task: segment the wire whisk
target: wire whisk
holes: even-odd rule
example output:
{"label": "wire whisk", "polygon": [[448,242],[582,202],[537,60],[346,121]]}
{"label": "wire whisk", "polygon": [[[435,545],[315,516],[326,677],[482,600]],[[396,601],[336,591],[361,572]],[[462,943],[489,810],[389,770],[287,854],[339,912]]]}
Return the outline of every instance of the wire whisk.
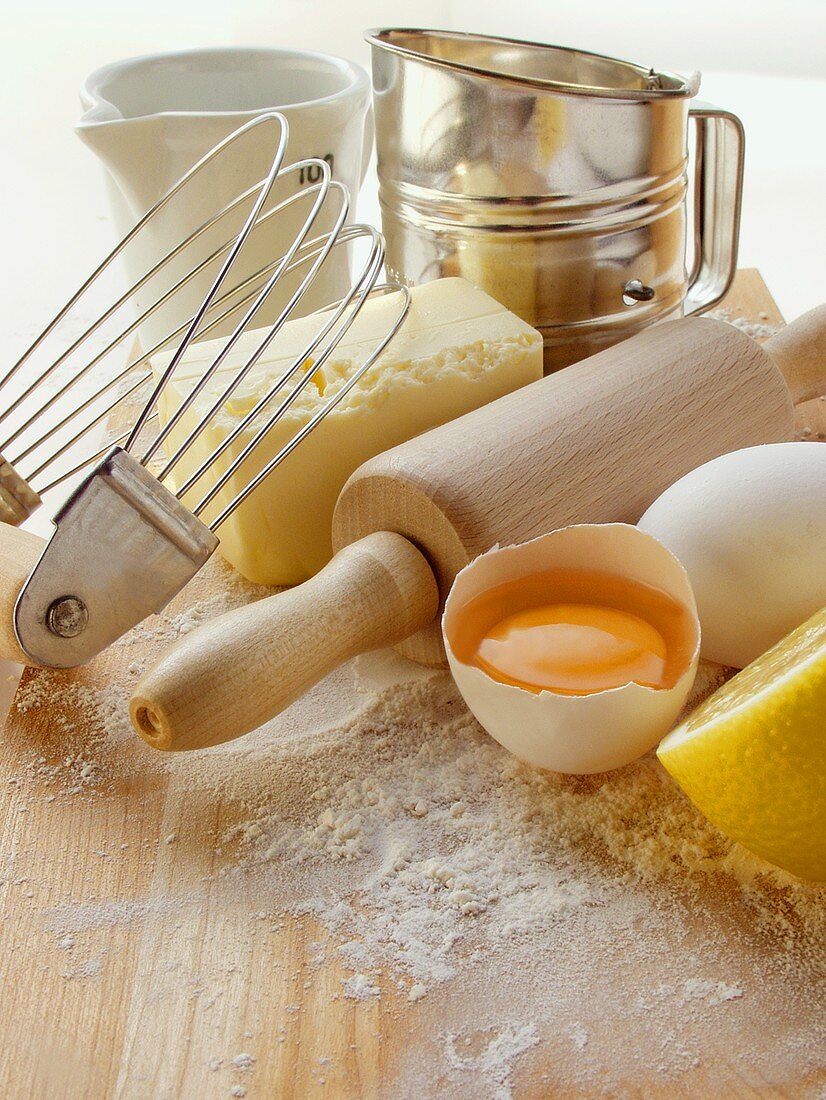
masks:
{"label": "wire whisk", "polygon": [[[384,260],[384,241],[373,226],[347,223],[351,197],[324,160],[312,158],[285,165],[289,131],[285,118],[276,112],[254,117],[204,156],[133,227],[0,380],[0,521],[19,525],[40,506],[43,496],[70,480],[82,478],[57,510],[55,531],[16,600],[14,630],[23,653],[34,663],[66,667],[84,662],[153,611],[158,611],[200,568],[217,546],[216,530],[358,382],[382,354],[408,315],[409,292],[397,283],[378,283]],[[71,324],[89,290],[115,277],[114,263],[131,243],[211,165],[219,166],[254,129],[272,137],[273,159],[266,177],[231,200],[160,257],[75,337]],[[231,430],[192,471],[182,476],[180,462],[272,344],[286,322],[300,312],[302,300],[334,252],[360,242],[366,244],[366,255],[353,263],[348,292],[322,312],[308,342]],[[371,295],[395,292],[400,306],[385,334],[345,380],[263,467],[226,500],[222,494],[239,470],[324,365]],[[239,260],[250,237],[289,212],[299,213],[300,227],[286,250],[251,274],[238,277]],[[164,424],[159,417],[160,400],[193,343],[221,334],[220,348]],[[203,272],[213,279],[198,309],[174,312],[183,292]],[[147,349],[133,350],[151,317],[171,315],[175,324]],[[184,437],[175,429],[204,394],[208,410]],[[190,257],[196,243],[209,247],[166,286],[159,277]],[[231,357],[242,335],[254,329],[254,349],[239,366]],[[65,331],[70,335],[56,355],[46,357],[46,348]],[[244,223],[214,244],[211,238],[234,219]],[[240,436],[249,438],[230,461],[220,461]],[[275,319],[259,324],[265,308],[272,312],[275,301]],[[318,230],[321,220],[331,220],[331,229]]]}

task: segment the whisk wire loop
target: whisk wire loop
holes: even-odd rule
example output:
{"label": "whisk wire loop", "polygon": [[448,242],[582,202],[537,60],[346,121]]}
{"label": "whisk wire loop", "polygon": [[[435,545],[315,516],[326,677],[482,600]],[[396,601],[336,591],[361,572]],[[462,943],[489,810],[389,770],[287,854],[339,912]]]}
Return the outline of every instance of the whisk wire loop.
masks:
{"label": "whisk wire loop", "polygon": [[[410,289],[400,284],[386,284],[379,289],[390,291],[400,291],[403,296],[403,305],[394,324],[372,352],[343,385],[295,434],[290,440],[208,525],[214,533],[229,517],[272,472],[332,410],[352,389],[382,354],[398,331],[409,311],[410,305]],[[192,512],[198,517],[218,490],[214,487]],[[256,438],[256,444],[260,440],[267,429],[263,429]],[[222,482],[227,480],[225,475]]]}
{"label": "whisk wire loop", "polygon": [[325,161],[326,171],[323,181],[311,189],[319,191],[311,210],[287,252],[283,255],[272,273],[256,296],[254,301],[212,362],[141,458],[142,464],[146,464],[157,451],[223,364],[242,335],[278,283],[284,271],[299,251],[319,213],[330,190],[334,188],[341,194],[342,200],[336,223],[318,259],[281,311],[257,351],[239,371],[235,372],[226,388],[203,418],[197,428],[172,457],[158,476],[162,482],[221,406],[246,376],[288,318],[314,279],[332,247],[349,211],[349,196],[344,185],[331,180]]}
{"label": "whisk wire loop", "polygon": [[[261,181],[234,198],[160,258],[141,277],[78,336],[50,363],[33,372],[34,376],[22,391],[8,395],[7,387],[36,351],[137,235],[199,172],[257,126],[276,122],[279,133],[273,167],[282,165],[288,137],[287,121],[275,112],[251,120],[210,150],[145,214],[99,265],[0,381],[0,424],[20,411],[11,424],[0,447],[15,468],[72,422],[78,422],[79,415],[126,378],[134,369],[196,322],[196,317],[191,317],[168,334],[153,350],[130,363],[113,378],[108,379],[78,404],[73,390],[127,338],[205,268],[233,248],[236,255],[244,241],[234,235],[189,269],[78,370],[65,378],[57,372],[85,342],[150,280],[205,233],[256,193],[261,197]],[[67,445],[52,453],[25,478],[30,482],[40,476],[93,428],[102,422],[139,387],[131,386],[97,416],[81,425]],[[259,226],[303,197],[298,193],[290,196],[257,220]],[[44,413],[58,406],[62,400],[69,411],[54,424],[41,428]],[[55,376],[59,387],[43,395],[39,392]],[[39,436],[28,444],[24,437],[34,426],[41,430]],[[79,465],[80,469],[96,460],[96,454],[91,454]],[[23,449],[13,454],[10,449],[22,437]],[[231,298],[240,288],[234,287],[224,297]]]}
{"label": "whisk wire loop", "polygon": [[[313,359],[311,369],[305,371],[294,387],[270,415],[209,491],[193,509],[193,514],[200,515],[233,476],[244,462],[324,365],[344,334],[351,326],[373,288],[384,259],[383,241],[380,235],[370,226],[354,226],[359,234],[373,238],[371,251],[350,293],[334,306],[326,323],[313,341],[302,350],[285,373],[283,373],[178,492],[179,498],[197,482],[216,460],[253,422],[279,391],[287,385],[328,336],[329,340],[322,353]],[[242,502],[240,498],[232,501],[225,511],[222,521]],[[343,388],[334,395],[330,403],[330,409],[346,394]],[[268,466],[270,470],[286,457],[286,453]]]}
{"label": "whisk wire loop", "polygon": [[[13,458],[16,467],[86,410],[102,395],[114,389],[140,366],[147,363],[185,331],[195,315],[191,316],[168,332],[147,351],[131,361],[118,373],[78,406],[71,406],[63,417]],[[106,358],[116,347],[202,270],[231,247],[232,240],[225,242],[187,272],[148,307],[101,351],[92,357],[81,371],[61,387],[50,399],[53,404],[78,381]],[[93,420],[82,425],[68,443],[47,457],[37,469],[27,476],[29,481],[36,478],[93,427],[107,418],[115,409],[153,376],[147,372],[137,384],[124,391]],[[236,208],[241,199],[248,199],[261,185],[260,181],[205,223],[151,268],[150,274],[156,273],[206,229],[211,228],[228,212]],[[282,256],[246,278],[212,303],[211,309],[216,309],[266,276],[284,260]],[[234,312],[242,308],[257,292],[253,288],[215,316],[199,333],[204,338]],[[288,197],[261,216],[255,228],[260,228],[270,219],[301,200],[304,194],[300,192]],[[39,408],[5,440],[4,449],[16,440],[41,415]],[[325,235],[303,246],[308,249],[329,238]],[[300,259],[289,264],[285,270],[286,275],[304,261]],[[59,366],[67,357],[65,352],[53,364],[53,369]],[[148,279],[149,275],[140,279],[132,289],[142,286]],[[85,461],[91,463],[101,456],[97,453]],[[98,326],[92,325],[83,336],[88,336]],[[125,301],[131,292],[125,292],[120,301]],[[79,463],[79,470],[87,463]],[[66,480],[64,474],[57,481]]]}
{"label": "whisk wire loop", "polygon": [[[288,138],[288,126],[285,118],[276,112],[254,117],[218,143],[193,165],[134,225],[63,306],[0,380],[0,388],[8,384],[18,373],[47,338],[67,316],[89,289],[123,252],[151,220],[155,218],[202,169],[217,158],[247,133],[258,126],[275,121],[281,127],[276,157],[283,161]],[[0,422],[9,413],[10,407],[0,411]]]}
{"label": "whisk wire loop", "polygon": [[127,452],[141,432],[144,424],[155,407],[161,391],[183,357],[218,291],[221,287],[248,237],[274,184],[282,165],[288,138],[288,125],[283,116],[275,115],[282,123],[278,147],[270,169],[254,205],[212,285],[193,318],[169,365],[159,379],[146,405],[137,418],[131,433],[127,438],[124,448]]}

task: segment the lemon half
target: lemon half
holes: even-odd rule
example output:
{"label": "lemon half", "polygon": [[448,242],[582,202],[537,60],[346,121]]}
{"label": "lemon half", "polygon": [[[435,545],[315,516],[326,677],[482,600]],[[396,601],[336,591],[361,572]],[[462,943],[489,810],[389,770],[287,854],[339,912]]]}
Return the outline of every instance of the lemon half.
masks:
{"label": "lemon half", "polygon": [[726,683],[662,741],[657,752],[658,758],[695,804],[722,831],[758,855],[802,878],[826,881],[826,607]]}

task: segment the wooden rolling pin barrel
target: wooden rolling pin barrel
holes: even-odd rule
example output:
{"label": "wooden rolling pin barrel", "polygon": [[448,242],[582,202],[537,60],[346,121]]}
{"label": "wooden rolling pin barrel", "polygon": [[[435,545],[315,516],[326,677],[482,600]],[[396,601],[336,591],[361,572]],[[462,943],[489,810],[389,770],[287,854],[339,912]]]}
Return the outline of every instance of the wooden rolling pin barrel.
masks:
{"label": "wooden rolling pin barrel", "polygon": [[217,744],[249,732],[287,706],[338,664],[361,652],[392,644],[418,662],[437,666],[445,661],[437,616],[458,571],[494,544],[522,542],[557,527],[578,522],[636,521],[657,496],[681,476],[710,459],[741,447],[793,439],[793,404],[820,394],[826,374],[826,305],[805,315],[762,346],[733,326],[708,318],[667,322],[384,453],[361,466],[343,487],[334,516],[333,544],[338,553],[316,577],[300,586],[223,615],[184,637],[138,683],[131,701],[132,723],[148,743],[162,750],[186,750]]}

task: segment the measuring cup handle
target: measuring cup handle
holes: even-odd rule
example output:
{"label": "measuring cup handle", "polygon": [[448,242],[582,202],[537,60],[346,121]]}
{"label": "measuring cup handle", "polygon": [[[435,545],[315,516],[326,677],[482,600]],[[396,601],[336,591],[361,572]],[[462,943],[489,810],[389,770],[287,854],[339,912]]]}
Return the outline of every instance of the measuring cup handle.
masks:
{"label": "measuring cup handle", "polygon": [[742,123],[736,115],[706,103],[698,102],[690,106],[689,117],[695,124],[696,140],[694,192],[694,255],[685,304],[685,315],[697,314],[710,308],[722,299],[730,286],[736,271],[742,199],[745,136]]}

